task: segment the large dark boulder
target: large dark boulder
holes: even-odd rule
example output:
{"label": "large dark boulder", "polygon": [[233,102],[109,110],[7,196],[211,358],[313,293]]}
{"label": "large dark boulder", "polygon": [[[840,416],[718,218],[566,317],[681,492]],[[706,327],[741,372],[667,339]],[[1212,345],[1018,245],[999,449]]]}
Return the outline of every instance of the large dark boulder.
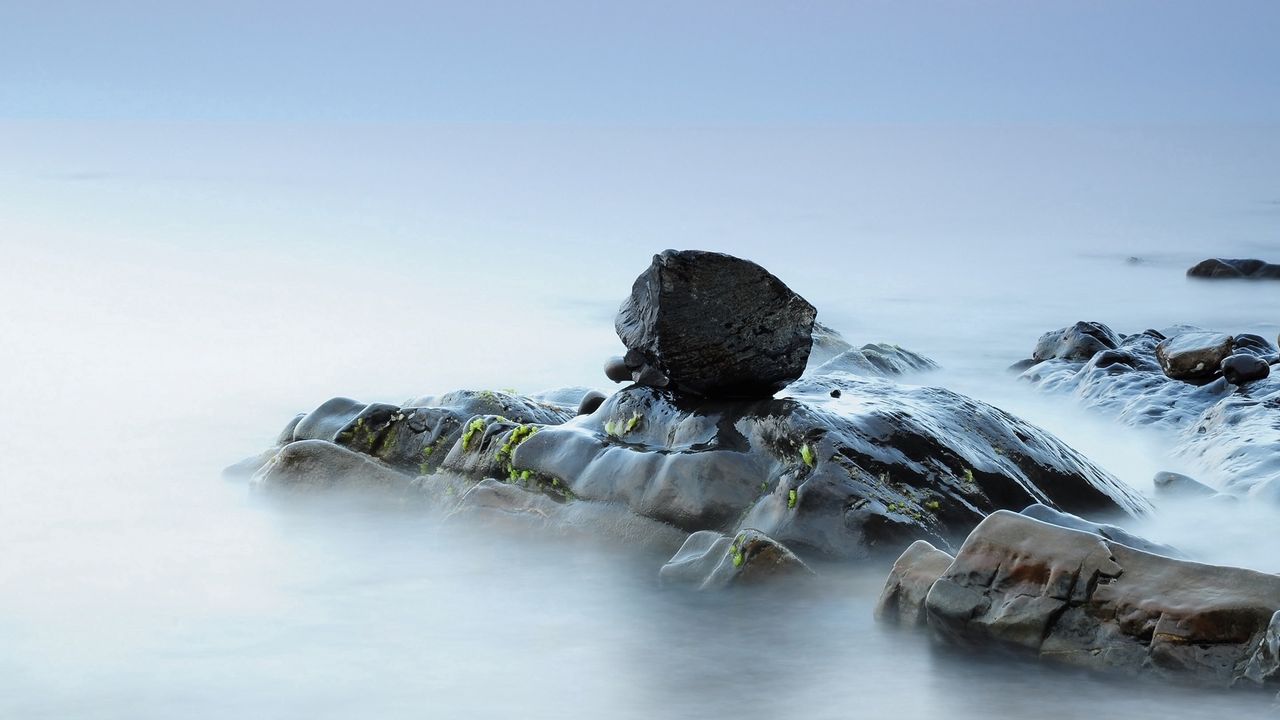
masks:
{"label": "large dark boulder", "polygon": [[934,636],[947,643],[966,648],[1010,650],[1053,662],[1114,674],[1147,676],[1211,686],[1279,687],[1280,577],[1238,568],[1211,566],[1145,552],[1095,534],[1048,524],[1016,513],[1000,511],[989,516],[972,532],[953,560],[930,585],[921,608],[918,603],[927,575],[942,566],[946,558],[915,545],[901,560],[887,583],[882,619],[906,621],[923,617]]}
{"label": "large dark boulder", "polygon": [[814,307],[759,265],[739,258],[714,252],[669,250],[655,256],[650,267],[636,279],[630,296],[622,303],[614,325],[628,352],[624,359],[636,382],[702,396],[722,398],[767,398],[802,375],[811,351],[811,335],[816,313]]}
{"label": "large dark boulder", "polygon": [[1187,270],[1187,277],[1207,279],[1280,279],[1280,265],[1271,264],[1257,259],[1218,259],[1206,259]]}
{"label": "large dark boulder", "polygon": [[[898,549],[918,537],[949,548],[990,511],[1041,503],[1074,513],[1139,514],[1149,507],[1140,496],[1047,433],[997,409],[943,389],[899,385],[881,380],[844,375],[809,379],[792,386],[790,398],[749,401],[706,400],[648,387],[631,387],[614,394],[593,414],[541,429],[517,446],[510,461],[517,472],[560,484],[576,498],[623,503],[638,513],[689,531],[711,530],[730,535],[750,527],[801,554],[851,559]],[[483,442],[500,443],[501,434]]]}

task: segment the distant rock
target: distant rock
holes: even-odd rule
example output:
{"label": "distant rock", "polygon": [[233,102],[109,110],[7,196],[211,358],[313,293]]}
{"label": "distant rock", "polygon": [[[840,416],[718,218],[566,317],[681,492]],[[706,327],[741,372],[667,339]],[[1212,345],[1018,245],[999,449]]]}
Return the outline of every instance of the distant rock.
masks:
{"label": "distant rock", "polygon": [[1032,654],[1042,660],[1116,675],[1149,676],[1174,682],[1219,687],[1278,688],[1280,681],[1280,577],[1237,568],[1206,565],[1146,552],[1099,535],[1049,524],[1015,513],[999,510],[977,526],[948,565],[940,552],[916,543],[904,553],[890,575],[877,614],[883,620],[911,624],[922,618],[934,637],[949,645],[986,651],[996,649]]}
{"label": "distant rock", "polygon": [[757,263],[714,252],[669,250],[655,256],[650,267],[636,279],[630,295],[620,307],[614,327],[628,351],[623,360],[637,383],[712,398],[768,398],[802,375],[811,351],[815,308]]}
{"label": "distant rock", "polygon": [[1156,347],[1156,357],[1165,375],[1175,380],[1194,381],[1210,380],[1219,374],[1221,364],[1231,353],[1233,346],[1233,337],[1224,333],[1202,332],[1186,332],[1163,340]]}
{"label": "distant rock", "polygon": [[1257,259],[1219,259],[1205,259],[1186,271],[1188,277],[1210,279],[1280,279],[1280,265],[1271,264]]}

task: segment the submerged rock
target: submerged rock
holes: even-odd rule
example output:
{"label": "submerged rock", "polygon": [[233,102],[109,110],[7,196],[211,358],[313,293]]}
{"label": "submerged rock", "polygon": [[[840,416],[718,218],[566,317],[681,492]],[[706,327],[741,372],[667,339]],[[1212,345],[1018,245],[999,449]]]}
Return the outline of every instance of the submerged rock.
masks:
{"label": "submerged rock", "polygon": [[1210,566],[1146,552],[1095,534],[1044,523],[1020,514],[1002,511],[987,517],[969,536],[953,560],[930,585],[921,608],[916,605],[923,585],[945,558],[914,545],[895,567],[884,592],[897,600],[881,617],[918,618],[923,615],[934,636],[949,644],[980,649],[1002,648],[1032,655],[1044,660],[1093,670],[1216,686],[1280,687],[1277,657],[1280,610],[1280,577],[1237,568]]}
{"label": "submerged rock", "polygon": [[1163,340],[1155,348],[1156,357],[1165,375],[1176,380],[1195,381],[1208,380],[1218,375],[1221,364],[1231,353],[1234,339],[1228,334],[1207,332],[1186,332]]}
{"label": "submerged rock", "polygon": [[712,531],[702,531],[691,534],[678,551],[660,570],[659,577],[664,585],[682,586],[702,590],[724,589],[731,586],[758,585],[814,575],[810,568],[787,548],[760,532],[747,528],[732,538]]}
{"label": "submerged rock", "polygon": [[1187,270],[1187,277],[1209,279],[1280,279],[1280,265],[1271,264],[1257,259],[1222,259],[1206,259]]}
{"label": "submerged rock", "polygon": [[655,256],[650,267],[636,279],[631,294],[621,305],[614,326],[628,352],[623,361],[637,383],[709,397],[767,398],[801,376],[810,355],[815,308],[756,263],[719,253],[669,250]]}
{"label": "submerged rock", "polygon": [[834,357],[814,370],[812,375],[826,375],[842,372],[873,377],[895,377],[917,372],[933,370],[939,367],[934,361],[922,355],[895,345],[878,343],[864,345],[860,348],[848,350]]}
{"label": "submerged rock", "polygon": [[1062,512],[1041,504],[1034,504],[1022,510],[1020,514],[1040,521],[1066,528],[1088,532],[1142,551],[1178,558],[1186,557],[1183,553],[1170,546],[1153,542],[1132,534],[1122,528],[1108,524],[1091,522],[1075,515]]}
{"label": "submerged rock", "polygon": [[411,478],[371,459],[367,456],[322,440],[307,439],[291,443],[284,447],[251,478],[251,486],[256,490],[269,493],[303,493],[341,490],[367,490],[383,493],[404,494],[410,489]]}
{"label": "submerged rock", "polygon": [[1185,475],[1167,471],[1157,472],[1153,479],[1153,485],[1157,497],[1178,498],[1207,497],[1218,494],[1216,490]]}

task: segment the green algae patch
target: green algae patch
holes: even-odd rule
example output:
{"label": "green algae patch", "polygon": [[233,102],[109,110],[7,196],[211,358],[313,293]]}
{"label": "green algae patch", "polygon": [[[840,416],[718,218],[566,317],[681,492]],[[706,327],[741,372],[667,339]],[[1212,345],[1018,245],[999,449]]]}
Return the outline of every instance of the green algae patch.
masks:
{"label": "green algae patch", "polygon": [[472,438],[478,432],[483,432],[486,426],[486,421],[482,418],[477,418],[470,423],[467,428],[462,437],[462,447],[463,451],[469,451]]}
{"label": "green algae patch", "polygon": [[816,461],[815,454],[810,444],[806,443],[800,447],[800,456],[805,465],[811,468],[815,467]]}

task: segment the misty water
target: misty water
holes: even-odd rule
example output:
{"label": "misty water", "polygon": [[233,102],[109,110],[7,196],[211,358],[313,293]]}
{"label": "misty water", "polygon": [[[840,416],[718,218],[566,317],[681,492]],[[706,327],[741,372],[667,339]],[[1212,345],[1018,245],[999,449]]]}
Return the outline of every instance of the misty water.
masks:
{"label": "misty water", "polygon": [[[267,504],[219,475],[221,467],[267,447],[288,418],[336,395],[391,402],[461,387],[530,391],[575,384],[609,389],[600,366],[618,347],[611,314],[651,254],[670,246],[724,250],[759,261],[819,307],[819,318],[856,342],[891,341],[935,358],[945,369],[910,380],[958,389],[1041,425],[1144,492],[1155,470],[1182,470],[1213,484],[1215,469],[1170,457],[1168,435],[1127,428],[1020,385],[1003,368],[1028,355],[1040,333],[1081,320],[1100,320],[1125,333],[1179,323],[1277,336],[1275,288],[1187,281],[1184,268],[1208,255],[1280,257],[1280,243],[1258,240],[1277,218],[1264,201],[1225,199],[1252,186],[1249,172],[1223,172],[1214,158],[1257,151],[1247,138],[1215,141],[1216,153],[1170,153],[1182,139],[1051,136],[997,143],[999,133],[932,142],[951,157],[917,156],[923,135],[847,144],[817,132],[806,136],[440,133],[420,144],[378,133],[314,134],[158,129],[43,132],[10,127],[12,163],[0,183],[18,211],[5,221],[3,400],[0,598],[0,718],[440,717],[445,718],[807,718],[1242,717],[1267,713],[1271,697],[1114,680],[1010,659],[961,656],[931,648],[924,638],[874,625],[871,615],[888,563],[820,568],[822,581],[805,591],[690,593],[657,587],[662,552],[588,537],[552,538],[358,506]],[[1279,511],[1246,504],[1171,506],[1129,528],[1208,561],[1280,573]],[[971,152],[1002,168],[976,189],[944,169]],[[1049,157],[1076,159],[1049,180],[1034,169]],[[1134,188],[1123,207],[1103,200],[1142,177],[1157,187]],[[1212,198],[1184,189],[1207,172]],[[1125,163],[1107,164],[1116,147],[1132,148]],[[899,168],[928,164],[921,180]],[[743,171],[764,164],[769,180]]]}

